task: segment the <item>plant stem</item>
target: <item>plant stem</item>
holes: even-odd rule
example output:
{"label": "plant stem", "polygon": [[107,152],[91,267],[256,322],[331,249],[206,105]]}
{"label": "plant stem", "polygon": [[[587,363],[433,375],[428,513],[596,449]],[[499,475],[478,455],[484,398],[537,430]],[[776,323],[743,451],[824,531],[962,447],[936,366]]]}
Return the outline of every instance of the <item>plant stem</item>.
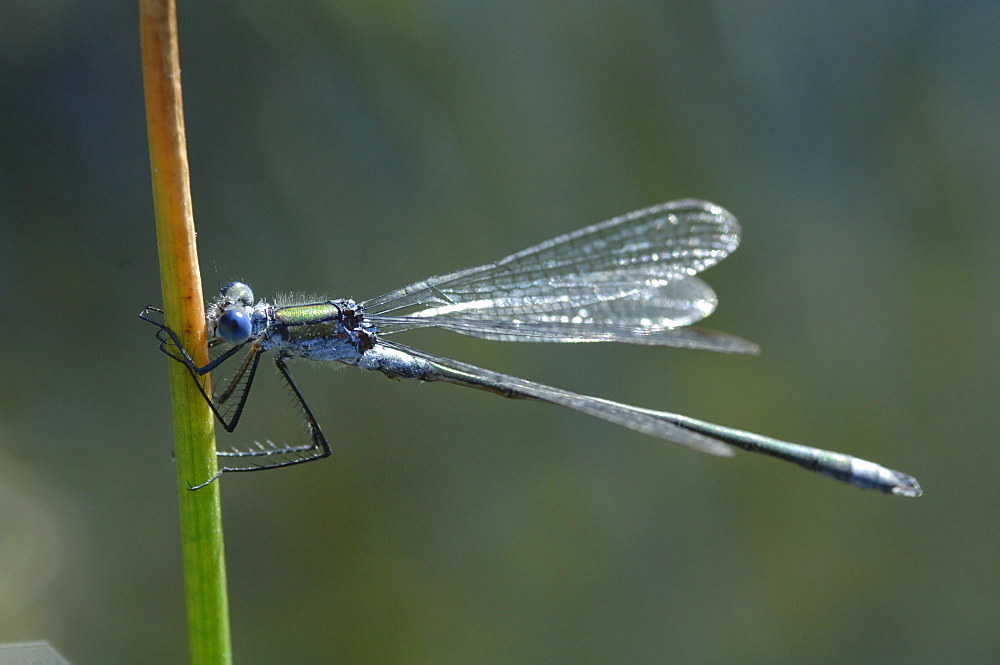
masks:
{"label": "plant stem", "polygon": [[[205,319],[194,229],[183,117],[175,3],[171,0],[140,0],[140,31],[149,147],[165,322],[178,336],[196,363],[207,363]],[[190,657],[192,665],[224,665],[232,662],[226,585],[219,482],[193,492],[188,488],[216,473],[216,464],[213,416],[184,366],[172,361],[168,363],[172,399]]]}

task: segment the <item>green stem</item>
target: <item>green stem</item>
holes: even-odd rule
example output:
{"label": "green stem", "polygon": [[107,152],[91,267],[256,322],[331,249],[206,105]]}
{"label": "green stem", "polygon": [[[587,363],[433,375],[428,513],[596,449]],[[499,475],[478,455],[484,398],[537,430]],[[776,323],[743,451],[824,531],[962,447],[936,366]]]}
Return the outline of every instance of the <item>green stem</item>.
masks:
{"label": "green stem", "polygon": [[[204,364],[207,360],[204,308],[195,240],[183,119],[175,1],[171,0],[140,0],[140,30],[149,145],[165,323],[176,332],[196,363]],[[172,400],[189,641],[190,662],[195,665],[224,665],[232,662],[222,529],[219,482],[193,492],[187,488],[215,474],[216,464],[213,415],[183,365],[172,361],[168,363]]]}

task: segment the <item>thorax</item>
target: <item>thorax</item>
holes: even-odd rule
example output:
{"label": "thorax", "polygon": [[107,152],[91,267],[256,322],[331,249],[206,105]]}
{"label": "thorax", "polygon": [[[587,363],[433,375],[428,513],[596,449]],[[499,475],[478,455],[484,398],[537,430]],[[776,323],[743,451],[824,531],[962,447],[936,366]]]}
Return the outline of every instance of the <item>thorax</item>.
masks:
{"label": "thorax", "polygon": [[301,357],[314,360],[329,361],[333,360],[355,364],[363,353],[372,347],[376,340],[376,328],[364,319],[363,309],[352,300],[346,299],[279,307],[267,305],[266,326],[261,339],[261,345],[264,350],[272,349],[286,357]]}

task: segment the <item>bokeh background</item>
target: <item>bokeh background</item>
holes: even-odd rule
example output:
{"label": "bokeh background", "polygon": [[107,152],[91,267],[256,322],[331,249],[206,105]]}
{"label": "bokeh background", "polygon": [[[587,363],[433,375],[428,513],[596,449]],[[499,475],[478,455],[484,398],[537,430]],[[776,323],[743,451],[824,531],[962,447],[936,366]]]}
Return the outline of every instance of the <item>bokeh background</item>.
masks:
{"label": "bokeh background", "polygon": [[[297,290],[364,299],[433,274],[491,260],[561,232],[664,200],[699,196],[729,207],[745,226],[742,249],[707,275],[722,301],[708,325],[761,343],[759,359],[658,348],[498,344],[427,330],[401,340],[450,356],[562,387],[860,455],[916,475],[927,493],[916,501],[860,491],[766,458],[713,459],[566,411],[442,385],[400,384],[350,369],[295,368],[336,447],[331,460],[305,467],[222,480],[235,654],[240,663],[994,663],[1000,661],[1000,497],[998,475],[1000,211],[1000,5],[995,2],[433,2],[310,2],[181,2],[182,65],[195,207],[206,292],[236,278],[252,283],[260,297]],[[184,662],[186,645],[165,361],[137,312],[159,296],[140,73],[136,2],[13,0],[0,9],[0,291],[3,304],[0,410],[0,642],[47,638],[75,664]],[[291,416],[289,403],[264,390],[251,407],[265,425]]]}

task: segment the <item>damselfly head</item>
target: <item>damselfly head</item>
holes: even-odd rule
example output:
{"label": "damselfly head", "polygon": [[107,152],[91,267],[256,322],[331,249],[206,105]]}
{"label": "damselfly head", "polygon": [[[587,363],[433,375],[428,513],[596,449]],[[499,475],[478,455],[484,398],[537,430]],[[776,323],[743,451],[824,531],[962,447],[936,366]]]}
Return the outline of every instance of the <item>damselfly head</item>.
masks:
{"label": "damselfly head", "polygon": [[234,281],[221,288],[220,295],[213,304],[209,306],[206,312],[207,326],[210,334],[230,344],[242,344],[250,338],[253,328],[250,316],[253,303],[253,293],[249,286],[241,282]]}

